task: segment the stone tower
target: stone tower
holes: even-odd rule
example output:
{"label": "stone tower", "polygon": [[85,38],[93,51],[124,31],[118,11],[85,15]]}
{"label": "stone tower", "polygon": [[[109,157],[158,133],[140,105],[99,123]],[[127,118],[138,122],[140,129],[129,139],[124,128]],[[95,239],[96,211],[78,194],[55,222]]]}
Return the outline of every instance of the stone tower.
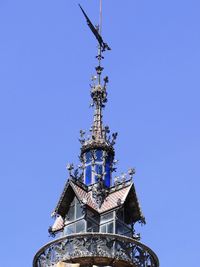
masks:
{"label": "stone tower", "polygon": [[102,78],[103,67],[100,65],[103,58],[102,53],[106,50],[110,50],[109,46],[104,42],[101,36],[101,21],[98,28],[95,28],[80,5],[88,25],[98,41],[99,46],[97,58],[99,63],[96,68],[96,75],[92,77],[91,93],[92,103],[94,110],[94,117],[89,137],[86,137],[86,131],[80,130],[80,137],[81,149],[79,159],[81,159],[77,168],[72,164],[68,164],[69,177],[55,209],[52,215],[55,219],[53,226],[49,228],[49,232],[54,238],[54,240],[42,247],[36,254],[33,261],[33,267],[65,267],[69,266],[80,267],[112,267],[159,267],[158,258],[152,250],[140,242],[140,235],[135,232],[134,225],[137,223],[145,223],[145,219],[141,211],[137,197],[133,180],[134,169],[130,169],[120,176],[113,175],[116,171],[116,165],[114,145],[117,137],[117,133],[110,134],[109,126],[103,126],[103,121],[102,112],[107,101],[107,91],[108,77]]}

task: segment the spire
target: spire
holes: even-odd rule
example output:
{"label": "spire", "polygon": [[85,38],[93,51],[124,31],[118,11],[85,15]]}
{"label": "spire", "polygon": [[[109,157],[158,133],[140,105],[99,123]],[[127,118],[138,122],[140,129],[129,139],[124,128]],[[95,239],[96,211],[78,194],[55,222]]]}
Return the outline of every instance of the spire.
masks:
{"label": "spire", "polygon": [[[104,47],[103,49],[100,42],[98,45],[98,54],[96,57],[98,61],[98,66],[95,68],[97,76],[93,76],[92,79],[94,83],[93,84],[91,88],[91,95],[93,103],[93,105],[95,108],[94,113],[94,117],[92,131],[92,137],[95,141],[100,142],[105,142],[106,136],[105,130],[103,126],[103,120],[102,122],[103,115],[102,110],[105,106],[105,104],[107,101],[107,95],[106,88],[108,81],[108,77],[104,77],[104,85],[101,84],[101,78],[103,69],[104,69],[101,64],[103,58]],[[99,17],[99,25],[95,28],[97,29],[98,33],[100,37],[102,33],[102,0],[100,0]],[[108,50],[110,50],[110,48],[106,45]],[[95,83],[96,78],[97,79],[97,83]]]}
{"label": "spire", "polygon": [[92,135],[85,139],[84,137],[85,131],[80,131],[81,137],[80,141],[82,145],[80,158],[82,162],[84,171],[83,180],[86,185],[92,185],[96,184],[97,187],[94,187],[93,194],[100,205],[105,196],[105,193],[102,197],[102,192],[106,190],[103,189],[110,187],[112,183],[112,172],[114,156],[114,146],[117,135],[116,133],[111,136],[108,136],[109,132],[109,127],[103,125],[103,109],[107,101],[107,91],[108,77],[102,78],[102,73],[104,69],[102,66],[102,61],[104,58],[103,53],[107,50],[111,50],[107,43],[105,43],[101,35],[102,33],[102,0],[100,0],[99,25],[95,27],[87,15],[83,8],[79,5],[82,12],[90,29],[98,42],[98,52],[96,57],[98,64],[95,68],[95,74],[92,78],[92,84],[90,84],[91,90],[90,92],[92,100],[92,104],[91,105],[94,109],[93,123],[90,131]]}
{"label": "spire", "polygon": [[89,140],[91,144],[91,142],[106,143],[106,130],[103,125],[103,120],[102,122],[103,115],[102,111],[105,106],[105,104],[107,101],[107,90],[108,77],[106,76],[103,81],[104,81],[102,85],[102,72],[104,68],[102,66],[102,59],[104,59],[103,54],[106,50],[111,50],[111,49],[103,40],[102,35],[101,37],[102,31],[102,0],[100,0],[99,23],[99,25],[95,27],[79,3],[79,6],[86,20],[89,27],[96,38],[98,42],[98,53],[96,57],[98,61],[98,65],[99,66],[95,67],[96,72],[96,75],[92,76],[92,80],[93,84],[89,86],[91,86],[91,94],[92,102],[91,106],[95,107],[94,108],[94,115],[92,129],[92,135],[90,140]]}
{"label": "spire", "polygon": [[107,101],[107,97],[106,86],[108,82],[108,77],[105,77],[104,79],[104,83],[103,87],[100,83],[96,84],[94,83],[91,89],[91,93],[92,101],[93,101],[92,106],[94,106],[94,116],[92,130],[92,139],[97,142],[101,142],[106,141],[106,137],[105,128],[103,127],[103,123],[102,119],[103,115],[102,110],[105,106],[105,104]]}

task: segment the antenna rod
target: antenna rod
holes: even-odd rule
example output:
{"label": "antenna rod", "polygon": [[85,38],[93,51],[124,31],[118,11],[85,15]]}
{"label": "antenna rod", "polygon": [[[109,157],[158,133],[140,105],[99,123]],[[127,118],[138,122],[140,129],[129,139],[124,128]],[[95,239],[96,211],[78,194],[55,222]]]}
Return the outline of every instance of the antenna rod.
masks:
{"label": "antenna rod", "polygon": [[99,23],[99,33],[101,36],[102,32],[102,0],[100,0],[100,10]]}
{"label": "antenna rod", "polygon": [[[102,0],[100,0],[100,4],[99,15],[99,23],[98,30],[100,37],[102,33]],[[101,68],[102,52],[101,46],[99,44],[98,47],[98,56],[97,56],[99,64],[99,68]],[[100,85],[101,83],[101,73],[102,72],[98,73],[98,81]]]}

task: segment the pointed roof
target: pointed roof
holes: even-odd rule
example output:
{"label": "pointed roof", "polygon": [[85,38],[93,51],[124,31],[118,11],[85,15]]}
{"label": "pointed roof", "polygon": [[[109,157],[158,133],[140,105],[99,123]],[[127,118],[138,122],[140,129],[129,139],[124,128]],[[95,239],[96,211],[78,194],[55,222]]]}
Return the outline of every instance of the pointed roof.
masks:
{"label": "pointed roof", "polygon": [[65,186],[54,212],[54,214],[58,214],[65,217],[66,213],[71,202],[75,194],[79,201],[101,214],[102,213],[121,207],[126,203],[127,210],[129,211],[130,220],[134,223],[138,221],[145,222],[145,220],[140,208],[138,199],[136,193],[134,183],[130,180],[124,183],[119,184],[116,186],[110,188],[100,208],[97,207],[95,200],[92,195],[92,189],[79,182],[73,181],[69,179]]}

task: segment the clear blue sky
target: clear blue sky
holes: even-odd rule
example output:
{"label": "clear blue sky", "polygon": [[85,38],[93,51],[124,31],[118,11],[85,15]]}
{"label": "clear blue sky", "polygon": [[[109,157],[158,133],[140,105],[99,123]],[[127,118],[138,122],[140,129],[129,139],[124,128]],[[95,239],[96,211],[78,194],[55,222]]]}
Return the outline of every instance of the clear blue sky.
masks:
{"label": "clear blue sky", "polygon": [[[103,36],[112,48],[112,52],[108,52],[104,61],[105,73],[110,77],[109,98],[104,117],[105,123],[110,125],[111,130],[120,132],[116,147],[116,157],[119,161],[119,174],[133,165],[136,169],[135,183],[142,209],[148,224],[138,230],[142,233],[142,241],[153,249],[157,254],[163,267],[180,267],[197,266],[199,261],[199,237],[200,216],[199,212],[200,194],[200,83],[199,75],[200,67],[200,2],[196,0],[154,0],[148,1],[128,0],[124,1],[104,0],[104,23]],[[80,146],[77,139],[81,128],[88,129],[92,121],[92,110],[88,108],[90,103],[89,88],[90,77],[94,72],[96,47],[96,43],[85,22],[75,0],[36,0],[32,1],[22,0],[0,0],[0,9],[0,159],[1,165],[0,169],[1,187],[0,197],[1,213],[1,266],[30,267],[34,253],[49,240],[47,230],[52,223],[50,214],[57,202],[67,177],[65,166],[67,162],[77,163]],[[97,22],[99,0],[79,0],[90,16],[93,22]]]}

